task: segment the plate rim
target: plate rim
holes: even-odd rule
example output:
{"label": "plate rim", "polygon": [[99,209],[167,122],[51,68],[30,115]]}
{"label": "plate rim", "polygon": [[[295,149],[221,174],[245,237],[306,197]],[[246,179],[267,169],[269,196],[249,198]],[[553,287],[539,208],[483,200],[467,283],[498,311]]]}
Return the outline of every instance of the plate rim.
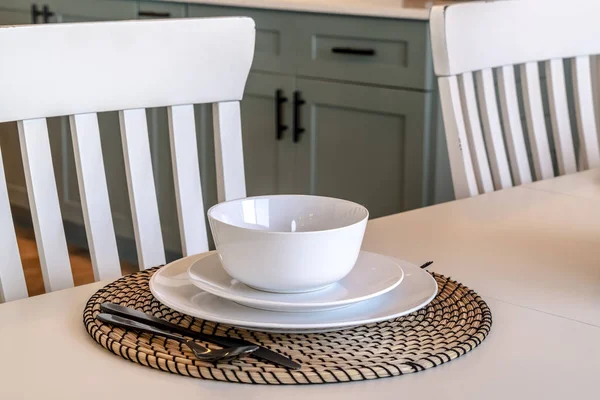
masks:
{"label": "plate rim", "polygon": [[[209,257],[218,256],[218,251],[211,251],[203,254],[203,256],[192,262],[187,269],[187,275],[192,284],[202,290],[225,299],[243,304],[243,305],[284,308],[288,309],[311,311],[318,311],[318,309],[328,307],[339,307],[348,306],[380,296],[391,291],[400,285],[404,279],[405,273],[397,259],[377,253],[361,250],[360,253],[372,254],[388,260],[400,270],[400,278],[393,284],[381,290],[359,297],[331,302],[307,303],[295,303],[279,302],[270,300],[250,299],[220,289],[203,280],[195,278],[191,275],[190,271],[196,264]],[[283,309],[278,312],[285,312]]]}
{"label": "plate rim", "polygon": [[[246,329],[279,329],[288,331],[297,330],[301,330],[306,331],[312,329],[344,328],[375,323],[401,317],[421,309],[430,303],[436,297],[438,290],[437,282],[432,275],[413,264],[395,257],[391,257],[400,263],[404,263],[413,268],[418,272],[423,273],[432,284],[432,292],[427,299],[416,306],[398,313],[366,319],[358,320],[349,320],[342,322],[334,322],[309,324],[287,323],[241,321],[234,319],[228,319],[210,314],[206,314],[202,315],[202,310],[182,311],[183,307],[177,306],[157,294],[154,285],[155,280],[162,270],[172,267],[176,263],[190,261],[191,258],[195,260],[199,255],[193,255],[177,260],[162,267],[155,273],[152,276],[149,283],[149,287],[152,294],[158,301],[179,312],[187,315],[221,324],[234,326]],[[273,312],[275,311],[255,310],[265,312]]]}

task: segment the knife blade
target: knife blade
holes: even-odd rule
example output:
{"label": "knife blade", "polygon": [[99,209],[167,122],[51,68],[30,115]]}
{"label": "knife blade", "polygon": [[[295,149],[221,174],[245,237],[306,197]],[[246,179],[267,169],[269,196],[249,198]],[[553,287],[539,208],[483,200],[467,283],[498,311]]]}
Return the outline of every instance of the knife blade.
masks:
{"label": "knife blade", "polygon": [[[257,344],[241,339],[228,338],[220,336],[206,334],[188,329],[159,318],[131,308],[107,302],[100,305],[101,311],[107,313],[119,316],[148,324],[155,327],[169,330],[183,335],[219,345],[224,347],[239,346],[256,345]],[[257,350],[252,353],[253,357],[279,365],[290,369],[297,370],[301,368],[301,365],[282,355],[264,347],[260,346]]]}

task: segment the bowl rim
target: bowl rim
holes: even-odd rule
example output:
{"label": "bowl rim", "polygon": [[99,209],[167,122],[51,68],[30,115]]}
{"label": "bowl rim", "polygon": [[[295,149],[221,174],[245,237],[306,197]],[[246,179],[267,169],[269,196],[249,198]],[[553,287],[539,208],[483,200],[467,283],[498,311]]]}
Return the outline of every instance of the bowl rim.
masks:
{"label": "bowl rim", "polygon": [[[313,195],[295,194],[278,194],[274,195],[265,195],[245,197],[226,201],[218,203],[210,207],[206,214],[211,225],[213,220],[217,221],[222,224],[239,229],[262,234],[281,235],[300,235],[324,233],[332,232],[352,227],[360,224],[369,219],[369,212],[366,207],[358,203],[343,199],[333,197]],[[317,198],[321,199],[334,200],[350,204],[360,208],[365,212],[365,216],[363,218],[356,222],[338,227],[327,229],[308,231],[295,232],[273,231],[266,231],[244,227],[225,222],[213,216],[214,210],[218,207],[225,204],[244,201],[265,198],[272,198],[274,197],[294,197]]]}

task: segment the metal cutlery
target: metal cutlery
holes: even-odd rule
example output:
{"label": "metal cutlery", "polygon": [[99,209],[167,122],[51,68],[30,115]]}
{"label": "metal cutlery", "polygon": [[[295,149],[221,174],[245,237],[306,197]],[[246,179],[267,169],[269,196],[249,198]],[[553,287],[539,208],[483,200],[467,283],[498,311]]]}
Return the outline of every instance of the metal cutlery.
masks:
{"label": "metal cutlery", "polygon": [[137,330],[165,337],[184,344],[191,349],[194,354],[199,360],[213,362],[222,361],[226,361],[249,354],[257,350],[259,346],[254,345],[230,347],[218,350],[212,350],[196,343],[192,340],[187,339],[183,336],[136,321],[126,318],[111,314],[101,313],[96,318],[103,322],[124,328]]}
{"label": "metal cutlery", "polygon": [[[101,304],[101,312],[126,318],[149,325],[156,328],[163,329],[183,335],[226,347],[243,346],[253,346],[255,344],[245,340],[206,334],[188,329],[137,310],[127,307],[108,302]],[[280,354],[259,345],[257,350],[251,353],[252,357],[294,370],[300,369],[301,365]]]}
{"label": "metal cutlery", "polygon": [[421,269],[425,269],[431,265],[432,263],[433,265],[433,261],[429,261],[420,266]]}

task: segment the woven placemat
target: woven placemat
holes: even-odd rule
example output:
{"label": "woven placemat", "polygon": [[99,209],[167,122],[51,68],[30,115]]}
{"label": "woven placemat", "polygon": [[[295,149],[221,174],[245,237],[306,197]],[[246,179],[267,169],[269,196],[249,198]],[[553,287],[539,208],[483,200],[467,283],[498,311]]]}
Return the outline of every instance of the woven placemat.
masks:
{"label": "woven placemat", "polygon": [[[356,381],[394,376],[422,371],[450,361],[474,349],[485,339],[491,329],[492,317],[489,307],[475,292],[447,277],[433,273],[439,287],[437,296],[428,306],[412,314],[396,319],[335,332],[312,334],[282,334],[255,332],[202,320],[181,314],[163,305],[154,298],[149,289],[149,280],[156,268],[123,277],[96,292],[87,303],[83,316],[85,326],[90,335],[105,348],[126,359],[142,365],[177,374],[212,380],[260,384],[311,384]],[[127,330],[102,323],[95,319],[103,302],[111,302],[131,307],[197,331],[248,340],[285,355],[302,364],[302,370],[293,371],[248,357],[225,363],[215,364],[196,360],[191,352],[185,345],[153,335]],[[214,345],[202,343],[210,348]]]}

